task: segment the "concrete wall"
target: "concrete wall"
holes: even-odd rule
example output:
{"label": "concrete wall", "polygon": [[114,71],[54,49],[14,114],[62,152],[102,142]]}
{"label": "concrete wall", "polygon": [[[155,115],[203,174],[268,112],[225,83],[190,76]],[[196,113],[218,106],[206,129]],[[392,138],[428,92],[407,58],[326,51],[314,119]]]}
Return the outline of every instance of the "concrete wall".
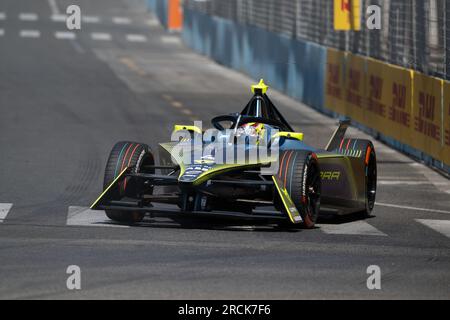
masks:
{"label": "concrete wall", "polygon": [[311,106],[319,109],[323,109],[324,71],[326,59],[326,48],[313,43],[291,39],[256,27],[240,25],[228,20],[217,17],[213,17],[185,8],[184,15],[183,37],[186,44],[190,46],[196,51],[209,57],[224,65],[243,72],[257,79],[264,78],[271,86],[288,94]]}

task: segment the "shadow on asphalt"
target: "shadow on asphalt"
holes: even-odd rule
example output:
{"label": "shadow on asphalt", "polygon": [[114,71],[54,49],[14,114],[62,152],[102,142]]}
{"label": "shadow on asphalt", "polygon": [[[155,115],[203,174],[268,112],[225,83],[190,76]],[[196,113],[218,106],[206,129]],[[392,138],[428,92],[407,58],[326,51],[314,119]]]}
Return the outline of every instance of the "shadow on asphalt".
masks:
{"label": "shadow on asphalt", "polygon": [[[191,229],[233,231],[238,231],[243,232],[247,231],[258,232],[299,232],[307,230],[300,225],[294,225],[288,222],[276,224],[269,224],[257,223],[224,219],[207,219],[203,218],[199,219],[189,218],[169,218],[163,219],[146,217],[142,223],[132,225],[133,227],[144,228]],[[321,215],[318,219],[317,224],[333,224],[335,225],[349,223],[356,221],[375,218],[375,216],[371,216],[367,217],[360,213],[356,213],[343,216],[333,215]],[[312,229],[320,229],[320,227],[316,227]]]}

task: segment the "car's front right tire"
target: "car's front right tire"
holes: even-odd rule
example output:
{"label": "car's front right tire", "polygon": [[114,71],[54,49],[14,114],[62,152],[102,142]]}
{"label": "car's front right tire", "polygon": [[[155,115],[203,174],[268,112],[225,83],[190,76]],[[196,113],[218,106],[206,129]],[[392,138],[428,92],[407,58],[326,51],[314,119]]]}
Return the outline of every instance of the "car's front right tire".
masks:
{"label": "car's front right tire", "polygon": [[304,227],[309,229],[314,227],[320,211],[320,204],[321,182],[319,165],[317,157],[314,152],[303,150],[287,150],[280,154],[279,172],[278,174],[283,184],[283,187],[286,189],[300,214],[302,218]]}

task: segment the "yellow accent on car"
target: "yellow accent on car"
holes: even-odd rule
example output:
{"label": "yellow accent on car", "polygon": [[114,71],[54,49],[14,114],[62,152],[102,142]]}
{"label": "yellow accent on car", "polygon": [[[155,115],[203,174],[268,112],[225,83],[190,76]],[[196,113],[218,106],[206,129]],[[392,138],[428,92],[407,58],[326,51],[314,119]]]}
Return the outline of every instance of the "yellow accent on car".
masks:
{"label": "yellow accent on car", "polygon": [[275,134],[271,137],[274,138],[279,137],[283,137],[295,139],[301,141],[303,141],[303,137],[304,135],[303,133],[291,132],[279,132]]}
{"label": "yellow accent on car", "polygon": [[321,171],[320,174],[322,180],[334,180],[338,181],[340,178],[341,172],[339,171]]}
{"label": "yellow accent on car", "polygon": [[185,130],[202,134],[202,133],[201,129],[196,126],[186,125],[174,125],[174,129],[173,132],[175,132]]}
{"label": "yellow accent on car", "polygon": [[116,184],[116,183],[124,174],[127,171],[128,167],[126,167],[111,183],[103,192],[97,199],[90,207],[90,209],[95,209],[95,208],[98,203],[103,197],[112,187],[112,186]]}
{"label": "yellow accent on car", "polygon": [[220,164],[207,171],[202,173],[193,181],[192,182],[194,186],[202,183],[206,181],[213,174],[217,173],[218,171],[225,172],[233,170],[239,168],[239,169],[247,167],[251,167],[255,165],[256,164],[241,165],[243,164]]}
{"label": "yellow accent on car", "polygon": [[259,83],[251,86],[252,93],[255,93],[256,90],[261,90],[261,91],[264,95],[267,91],[269,87],[265,84],[263,79],[261,79]]}
{"label": "yellow accent on car", "polygon": [[283,184],[277,176],[272,176],[273,181],[282,201],[288,215],[292,223],[297,224],[302,222],[303,220],[294,203],[286,189],[282,187]]}

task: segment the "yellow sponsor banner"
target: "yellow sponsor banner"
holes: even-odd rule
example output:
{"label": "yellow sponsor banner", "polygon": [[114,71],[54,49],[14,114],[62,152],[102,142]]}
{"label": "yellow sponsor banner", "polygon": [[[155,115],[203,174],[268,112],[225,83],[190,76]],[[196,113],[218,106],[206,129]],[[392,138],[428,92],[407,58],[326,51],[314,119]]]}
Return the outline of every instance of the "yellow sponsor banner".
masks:
{"label": "yellow sponsor banner", "polygon": [[443,80],[427,76],[414,71],[413,80],[414,91],[413,96],[412,124],[411,137],[411,145],[416,148],[430,155],[436,159],[442,159],[443,155],[442,136],[443,135],[442,128],[442,90]]}
{"label": "yellow sponsor banner", "polygon": [[359,31],[361,28],[361,7],[360,0],[334,0],[334,30],[354,30]]}
{"label": "yellow sponsor banner", "polygon": [[443,133],[444,137],[443,150],[443,157],[442,159],[446,165],[450,166],[450,82],[444,82],[443,89],[444,94],[443,115]]}
{"label": "yellow sponsor banner", "polygon": [[390,70],[387,64],[373,59],[367,59],[367,80],[365,112],[365,123],[367,126],[385,134],[388,134],[387,130],[389,129],[389,123],[387,119],[388,115],[388,106],[390,103],[390,90],[388,80]]}
{"label": "yellow sponsor banner", "polygon": [[345,53],[341,51],[333,49],[327,48],[327,63],[326,67],[325,88],[325,106],[329,109],[338,113],[342,114],[346,114],[346,108],[344,94],[345,96],[345,85],[344,87],[345,79]]}
{"label": "yellow sponsor banner", "polygon": [[369,58],[367,61],[366,107],[365,120],[364,124],[379,131],[384,134],[406,144],[410,144],[410,132],[412,125],[411,115],[412,109],[412,104],[411,100],[412,94],[412,74],[410,70]]}
{"label": "yellow sponsor banner", "polygon": [[365,114],[366,90],[366,84],[367,80],[366,71],[366,59],[363,57],[348,53],[346,63],[345,88],[344,97],[346,105],[346,115],[358,122],[363,124],[367,124]]}
{"label": "yellow sponsor banner", "polygon": [[410,144],[411,142],[412,115],[412,95],[413,91],[412,72],[411,70],[388,64],[385,68],[387,71],[385,78],[387,90],[385,103],[386,105],[387,128],[385,133],[391,137],[405,144]]}

